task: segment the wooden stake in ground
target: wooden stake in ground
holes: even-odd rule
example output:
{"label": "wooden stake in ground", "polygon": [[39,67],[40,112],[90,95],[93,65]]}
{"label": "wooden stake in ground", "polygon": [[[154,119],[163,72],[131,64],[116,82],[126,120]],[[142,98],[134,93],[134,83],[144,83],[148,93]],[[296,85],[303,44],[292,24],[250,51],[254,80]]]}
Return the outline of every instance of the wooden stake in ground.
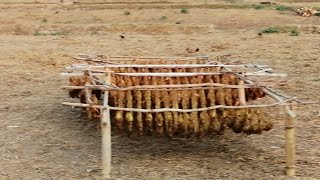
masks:
{"label": "wooden stake in ground", "polygon": [[[110,114],[110,110],[108,105],[109,93],[110,92],[106,91],[104,93],[104,98],[102,112],[101,121],[102,141],[102,172],[103,178],[111,178],[111,157],[112,159],[111,152],[111,125]],[[110,84],[111,82],[111,75],[112,74],[108,73],[105,78],[105,84]]]}
{"label": "wooden stake in ground", "polygon": [[294,120],[296,117],[296,116],[293,112],[289,106],[285,106],[285,110],[288,116],[286,119],[285,123],[286,135],[286,147],[285,145],[286,151],[286,170],[287,176],[295,176],[295,170],[296,172],[295,163],[295,133]]}

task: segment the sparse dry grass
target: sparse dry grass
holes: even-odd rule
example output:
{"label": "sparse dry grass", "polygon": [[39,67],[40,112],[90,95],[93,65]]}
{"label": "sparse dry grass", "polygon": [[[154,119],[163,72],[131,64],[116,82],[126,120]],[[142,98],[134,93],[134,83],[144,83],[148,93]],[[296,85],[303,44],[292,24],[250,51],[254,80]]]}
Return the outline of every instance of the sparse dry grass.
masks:
{"label": "sparse dry grass", "polygon": [[[55,6],[43,5],[40,14],[39,5],[13,6],[4,6],[8,9],[1,11],[0,35],[1,57],[0,71],[1,81],[0,129],[1,133],[0,140],[0,179],[99,179],[100,175],[100,134],[94,126],[84,119],[77,116],[79,111],[61,107],[61,102],[66,100],[68,94],[59,88],[65,84],[65,79],[58,76],[65,66],[78,62],[69,57],[79,53],[93,53],[111,55],[152,56],[188,56],[185,51],[187,47],[200,49],[199,55],[228,55],[232,61],[270,65],[276,72],[288,73],[288,87],[280,90],[288,94],[320,100],[318,93],[320,88],[319,73],[319,40],[320,24],[317,17],[303,18],[289,12],[283,14],[265,7],[258,11],[252,8],[252,3],[247,4],[227,3],[219,0],[219,4],[206,5],[200,4],[185,6],[190,9],[190,14],[180,14],[179,9],[187,3],[179,4],[109,5],[88,5],[81,9],[61,9]],[[284,139],[283,132],[284,116],[281,109],[269,110],[268,118],[275,119],[275,128],[269,132],[254,136],[235,135],[230,133],[197,142],[188,140],[167,140],[146,137],[139,139],[130,139],[114,134],[113,139],[113,178],[118,179],[258,179],[287,179],[284,175]],[[307,108],[297,107],[293,109],[298,113],[297,130],[297,179],[320,179],[320,174],[318,170],[320,146],[319,106],[308,106]],[[296,26],[301,34],[297,36],[288,36],[297,33],[288,29],[284,33],[276,33],[257,37],[257,31],[275,25],[289,27]],[[39,33],[56,32],[67,32],[67,35],[33,35],[35,31]],[[132,12],[130,16],[122,15],[125,10]],[[119,39],[120,34],[126,36],[124,40]],[[41,22],[45,17],[48,22]]]}

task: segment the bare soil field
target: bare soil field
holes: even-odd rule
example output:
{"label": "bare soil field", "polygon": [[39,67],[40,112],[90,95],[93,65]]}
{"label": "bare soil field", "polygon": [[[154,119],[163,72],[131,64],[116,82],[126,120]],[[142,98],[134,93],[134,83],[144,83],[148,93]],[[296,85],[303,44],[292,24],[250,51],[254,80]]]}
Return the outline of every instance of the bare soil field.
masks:
{"label": "bare soil field", "polygon": [[[258,1],[238,1],[233,3],[222,1],[208,1],[216,6],[205,5],[205,0],[195,4],[187,0],[182,2],[188,5],[188,14],[180,13],[180,6],[164,6],[164,4],[180,5],[173,1],[159,2],[157,6],[151,3],[132,5],[124,3],[120,6],[95,4],[87,5],[23,4],[0,4],[0,75],[1,79],[0,92],[0,180],[73,179],[100,179],[100,133],[96,128],[95,124],[80,116],[80,110],[73,110],[62,106],[61,102],[68,100],[67,92],[60,89],[68,80],[59,76],[65,66],[77,62],[70,57],[79,53],[93,53],[111,55],[152,56],[191,56],[184,50],[189,47],[201,49],[193,55],[228,56],[234,62],[265,64],[273,67],[275,71],[288,74],[288,87],[279,90],[290,95],[319,101],[320,83],[320,17],[301,17],[290,11],[278,11],[273,8],[257,8],[251,4]],[[201,140],[161,139],[145,137],[132,139],[115,134],[112,138],[113,142],[113,170],[112,175],[114,179],[256,179],[290,179],[285,176],[284,131],[284,114],[281,108],[270,110],[269,116],[275,120],[274,129],[261,135],[244,135],[228,132],[224,135]],[[297,114],[297,175],[295,179],[320,179],[320,105],[309,105],[294,108]],[[261,36],[256,35],[262,30],[276,27],[280,29],[278,33],[266,33]],[[119,34],[125,36],[125,40],[120,40]],[[287,3],[294,7],[302,4]],[[246,6],[229,6],[241,3]]]}

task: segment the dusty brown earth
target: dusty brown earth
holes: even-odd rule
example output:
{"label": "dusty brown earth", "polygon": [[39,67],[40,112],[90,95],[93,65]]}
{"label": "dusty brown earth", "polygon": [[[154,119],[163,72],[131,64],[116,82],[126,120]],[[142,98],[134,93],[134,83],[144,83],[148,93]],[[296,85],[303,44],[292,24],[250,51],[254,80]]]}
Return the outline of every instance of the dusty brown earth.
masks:
{"label": "dusty brown earth", "polygon": [[[146,4],[139,4],[140,9],[129,5],[121,7],[112,7],[105,5],[75,6],[4,4],[0,4],[0,74],[1,80],[0,93],[0,179],[12,180],[19,179],[99,179],[101,171],[100,166],[100,135],[94,125],[79,115],[79,110],[74,110],[61,106],[61,102],[69,100],[66,93],[59,88],[66,83],[66,79],[59,76],[65,66],[76,62],[69,57],[81,53],[92,53],[114,55],[186,56],[186,47],[200,48],[200,52],[194,55],[229,55],[232,61],[265,64],[273,67],[276,71],[288,74],[288,87],[279,90],[288,94],[319,101],[320,79],[319,71],[320,67],[320,17],[301,18],[291,11],[277,11],[271,8],[257,10],[253,8],[234,8],[222,9],[215,6],[208,8],[189,8],[189,14],[181,14],[180,9],[158,6],[144,8]],[[281,108],[269,110],[270,117],[275,119],[275,129],[260,135],[241,135],[228,132],[224,135],[198,141],[177,139],[173,140],[149,138],[131,139],[117,135],[113,135],[113,178],[118,179],[289,179],[284,176],[284,115]],[[297,124],[297,179],[320,179],[320,112],[319,105],[293,108],[298,115]],[[282,27],[293,26],[298,28],[300,36],[290,36],[288,32],[256,36],[260,29],[278,25]],[[119,35],[124,35],[126,40],[120,40]],[[124,11],[129,11],[131,15],[124,15]],[[219,1],[223,6],[227,3]]]}

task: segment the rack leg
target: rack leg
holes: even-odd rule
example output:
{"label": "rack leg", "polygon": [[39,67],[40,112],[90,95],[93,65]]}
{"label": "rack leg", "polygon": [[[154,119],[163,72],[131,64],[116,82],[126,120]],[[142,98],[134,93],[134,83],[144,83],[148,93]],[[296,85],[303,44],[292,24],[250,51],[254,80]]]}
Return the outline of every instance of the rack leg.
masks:
{"label": "rack leg", "polygon": [[296,117],[296,116],[293,112],[289,106],[285,106],[285,108],[287,116],[285,123],[285,125],[286,133],[285,131],[286,137],[286,147],[285,145],[286,151],[286,172],[287,176],[295,176],[296,169],[295,166],[295,133],[294,120]]}
{"label": "rack leg", "polygon": [[[102,177],[106,179],[111,178],[111,164],[112,160],[111,137],[111,125],[110,114],[110,110],[108,107],[109,92],[105,90],[104,95],[103,108],[102,112],[101,121],[102,143]],[[110,81],[110,75],[107,75],[105,81],[108,85]]]}

